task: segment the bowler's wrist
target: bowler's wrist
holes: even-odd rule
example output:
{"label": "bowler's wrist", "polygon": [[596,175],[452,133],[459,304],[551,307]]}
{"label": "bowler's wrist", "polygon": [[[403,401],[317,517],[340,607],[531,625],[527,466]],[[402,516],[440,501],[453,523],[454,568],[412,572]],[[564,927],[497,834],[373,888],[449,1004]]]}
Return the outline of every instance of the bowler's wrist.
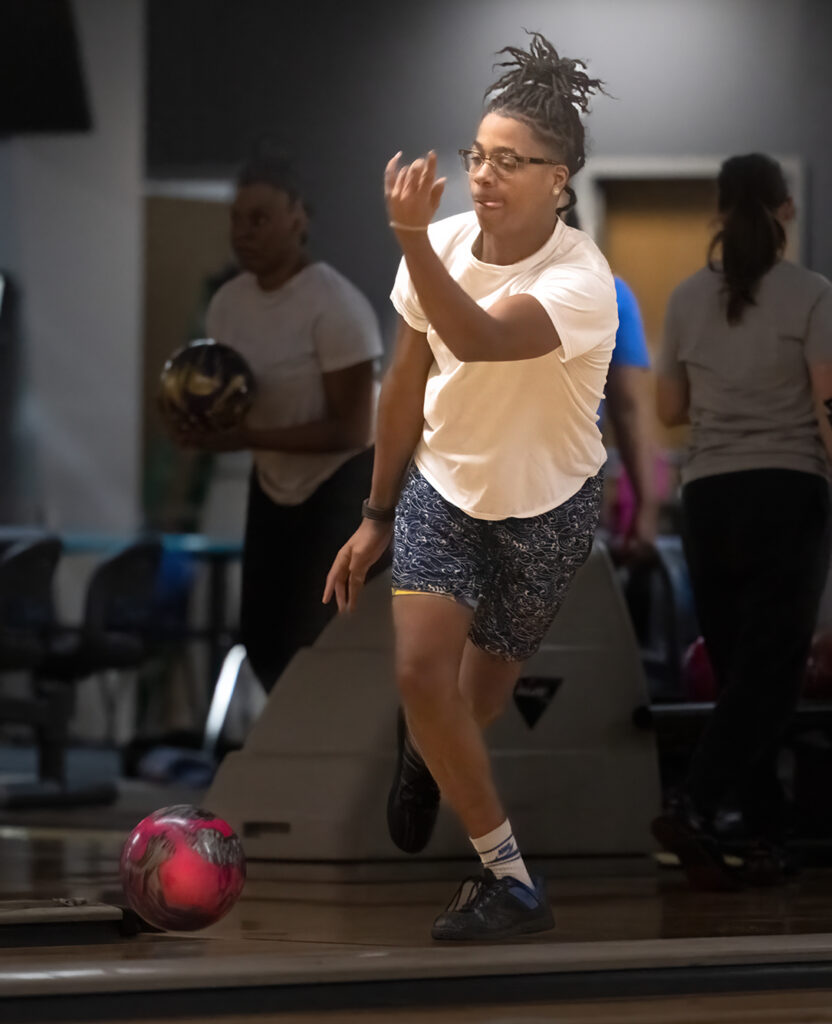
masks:
{"label": "bowler's wrist", "polygon": [[392,523],[395,518],[395,505],[391,506],[384,506],[372,503],[370,499],[366,499],[362,502],[361,513],[363,519],[381,523]]}

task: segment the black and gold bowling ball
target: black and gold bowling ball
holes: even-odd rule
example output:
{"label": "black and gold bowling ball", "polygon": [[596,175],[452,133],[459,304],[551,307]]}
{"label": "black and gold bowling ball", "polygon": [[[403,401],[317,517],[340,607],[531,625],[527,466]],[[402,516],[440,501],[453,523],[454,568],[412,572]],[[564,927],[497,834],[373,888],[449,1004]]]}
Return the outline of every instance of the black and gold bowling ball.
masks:
{"label": "black and gold bowling ball", "polygon": [[164,365],[160,378],[159,405],[163,416],[170,426],[178,430],[228,430],[240,425],[252,405],[255,391],[255,381],[246,360],[230,346],[210,339],[199,339],[175,352]]}

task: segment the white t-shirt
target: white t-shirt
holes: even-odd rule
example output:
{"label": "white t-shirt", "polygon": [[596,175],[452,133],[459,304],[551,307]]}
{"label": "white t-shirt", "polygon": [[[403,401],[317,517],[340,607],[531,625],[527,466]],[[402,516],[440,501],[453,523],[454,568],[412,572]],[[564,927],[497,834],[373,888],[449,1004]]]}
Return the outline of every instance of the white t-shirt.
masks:
{"label": "white t-shirt", "polygon": [[[276,291],[262,291],[254,275],[245,271],[219,289],[210,302],[206,316],[207,335],[236,349],[249,362],[257,387],[254,403],[245,424],[252,429],[270,429],[303,424],[325,418],[326,404],[322,375],[380,357],[382,345],[376,317],[367,299],[350,282],[328,264],[311,263]],[[285,505],[299,505],[343,464],[362,449],[320,453],[294,453],[256,450],[253,454],[260,484],[274,502]]]}
{"label": "white t-shirt", "polygon": [[614,279],[603,255],[588,235],[559,221],[547,243],[532,255],[507,267],[481,262],[471,252],[481,230],[472,211],[437,222],[428,229],[432,245],[453,279],[485,309],[506,296],[523,293],[536,297],[550,317],[561,341],[560,348],[538,358],[495,362],[459,362],[426,320],[403,259],[390,297],[397,311],[412,328],[425,333],[435,359],[426,384],[423,433],[414,455],[416,464],[428,482],[447,500],[472,517],[489,520],[532,517],[555,508],[572,496],[606,462],[597,416],[618,324]]}

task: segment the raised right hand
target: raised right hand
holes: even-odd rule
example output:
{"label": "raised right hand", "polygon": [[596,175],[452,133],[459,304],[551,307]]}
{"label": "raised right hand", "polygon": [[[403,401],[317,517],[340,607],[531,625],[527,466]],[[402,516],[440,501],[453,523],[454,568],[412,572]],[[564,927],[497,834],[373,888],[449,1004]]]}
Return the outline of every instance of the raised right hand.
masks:
{"label": "raised right hand", "polygon": [[327,576],[322,602],[328,604],[334,593],[339,613],[345,610],[354,611],[358,597],[364,585],[368,571],[384,554],[392,540],[393,524],[363,518],[361,525],[338,553]]}

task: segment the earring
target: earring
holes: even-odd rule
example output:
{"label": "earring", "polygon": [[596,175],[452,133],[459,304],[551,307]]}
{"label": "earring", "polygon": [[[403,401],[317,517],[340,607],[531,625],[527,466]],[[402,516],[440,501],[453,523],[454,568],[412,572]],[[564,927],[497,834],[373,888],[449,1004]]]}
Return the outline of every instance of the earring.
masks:
{"label": "earring", "polygon": [[553,191],[553,195],[555,195],[555,196],[559,195],[560,190],[558,188],[554,188]]}

